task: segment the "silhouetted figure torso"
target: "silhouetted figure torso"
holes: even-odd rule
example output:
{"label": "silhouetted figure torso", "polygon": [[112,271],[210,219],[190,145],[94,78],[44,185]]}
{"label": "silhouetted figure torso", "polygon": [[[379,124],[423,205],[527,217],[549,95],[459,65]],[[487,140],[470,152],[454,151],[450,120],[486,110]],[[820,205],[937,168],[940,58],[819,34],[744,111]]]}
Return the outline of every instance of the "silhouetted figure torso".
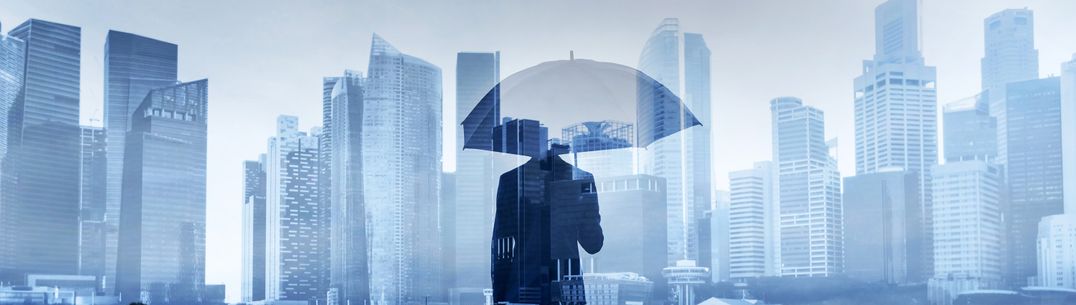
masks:
{"label": "silhouetted figure torso", "polygon": [[491,248],[492,264],[493,302],[498,303],[552,304],[583,304],[583,295],[561,296],[557,282],[567,275],[581,275],[578,246],[590,253],[596,253],[601,249],[604,238],[601,230],[597,196],[592,178],[572,180],[573,166],[556,156],[567,151],[567,146],[555,145],[547,153],[537,155],[523,165],[500,176],[496,199],[497,203]]}

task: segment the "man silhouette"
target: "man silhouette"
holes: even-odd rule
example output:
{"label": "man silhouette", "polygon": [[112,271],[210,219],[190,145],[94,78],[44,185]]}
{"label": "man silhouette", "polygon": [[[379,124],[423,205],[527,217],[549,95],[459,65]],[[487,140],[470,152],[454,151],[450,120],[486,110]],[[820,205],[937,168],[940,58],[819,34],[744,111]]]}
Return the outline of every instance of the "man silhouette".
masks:
{"label": "man silhouette", "polygon": [[595,254],[601,249],[604,239],[601,227],[597,196],[592,178],[572,179],[575,168],[557,156],[569,152],[568,145],[553,144],[549,149],[545,149],[544,128],[535,120],[513,120],[494,128],[494,145],[503,152],[530,157],[529,161],[501,176],[497,192],[497,203],[491,248],[492,265],[493,301],[499,304],[584,304],[585,298],[580,289],[561,289],[560,282],[565,276],[581,274],[578,249],[581,245],[587,253]]}

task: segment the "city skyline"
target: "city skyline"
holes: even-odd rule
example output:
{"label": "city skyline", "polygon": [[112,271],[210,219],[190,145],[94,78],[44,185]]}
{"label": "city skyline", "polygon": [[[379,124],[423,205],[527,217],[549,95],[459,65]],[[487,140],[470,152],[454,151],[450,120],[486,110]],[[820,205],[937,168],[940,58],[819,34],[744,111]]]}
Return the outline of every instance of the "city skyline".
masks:
{"label": "city skyline", "polygon": [[[786,93],[778,89],[769,90],[767,99],[746,99],[724,98],[718,96],[728,96],[720,89],[730,89],[727,82],[729,74],[737,75],[735,68],[730,69],[722,65],[728,63],[729,58],[719,58],[718,54],[727,54],[729,48],[735,48],[740,46],[730,46],[720,38],[727,36],[721,32],[715,35],[711,26],[699,19],[687,17],[684,12],[678,13],[662,13],[666,14],[659,17],[652,17],[639,25],[632,25],[631,30],[623,30],[625,34],[613,35],[623,43],[619,45],[629,50],[624,53],[632,53],[641,47],[642,41],[649,29],[637,30],[642,28],[652,27],[654,23],[659,21],[664,17],[680,17],[683,25],[688,28],[705,32],[710,48],[715,50],[713,69],[714,79],[714,90],[715,114],[714,119],[715,123],[714,140],[718,148],[714,153],[720,161],[715,163],[714,184],[717,189],[726,184],[726,179],[720,178],[730,169],[745,168],[758,158],[750,159],[750,152],[764,151],[769,144],[764,128],[746,134],[753,140],[750,142],[736,141],[738,136],[729,131],[735,130],[727,126],[734,123],[723,124],[722,119],[747,113],[743,116],[751,117],[750,112],[766,111],[764,104],[770,97],[781,95]],[[342,56],[349,58],[348,62],[336,63],[331,71],[322,72],[319,76],[301,81],[310,85],[302,86],[291,84],[280,87],[295,89],[289,91],[301,92],[303,93],[290,93],[283,95],[295,94],[309,97],[300,99],[291,99],[284,97],[265,96],[260,102],[274,101],[266,112],[273,112],[272,115],[289,113],[296,114],[303,118],[306,123],[317,125],[317,115],[309,115],[319,108],[315,106],[319,99],[315,94],[321,93],[316,89],[320,77],[326,75],[337,75],[342,68],[358,69],[363,67],[361,61],[365,58],[361,47],[349,49],[350,55]],[[930,20],[931,17],[937,19],[939,8],[950,4],[928,3],[924,10],[924,30],[925,48],[924,52],[927,59],[927,64],[939,67],[939,82],[945,84],[939,91],[938,106],[940,111],[941,104],[957,99],[952,97],[971,95],[977,93],[973,88],[978,88],[977,84],[960,86],[959,83],[978,83],[977,79],[966,75],[960,76],[953,72],[945,73],[946,67],[958,67],[962,65],[947,65],[946,60],[952,60],[952,56],[936,56],[937,53],[932,54],[931,49],[938,53],[941,48],[932,45],[931,37],[937,40],[939,34],[931,32],[939,30],[937,26],[938,20]],[[480,51],[485,50],[502,50],[505,55],[504,75],[508,75],[522,67],[528,66],[545,60],[537,60],[532,62],[515,58],[522,58],[520,51],[512,52],[511,47],[498,47],[494,44],[473,43],[469,46],[453,49],[449,47],[441,48],[424,47],[423,44],[416,44],[410,43],[417,39],[414,35],[385,34],[386,37],[407,50],[414,50],[416,56],[426,58],[425,55],[432,54],[438,54],[431,57],[434,64],[444,69],[444,75],[452,75],[453,64],[449,61],[442,60],[447,56],[455,57],[456,52],[468,50]],[[789,91],[793,94],[800,96],[826,111],[827,115],[827,129],[837,129],[826,134],[827,139],[835,136],[845,140],[845,143],[850,143],[852,138],[845,135],[850,133],[850,117],[851,100],[846,93],[829,96],[813,92],[814,89],[798,88],[798,85],[782,85],[780,87],[789,86],[785,91]],[[218,160],[210,160],[210,173],[216,173],[223,178],[234,176],[227,184],[221,183],[219,187],[211,179],[210,184],[210,195],[209,202],[210,208],[211,218],[217,218],[217,223],[221,228],[220,221],[227,218],[221,215],[238,215],[238,206],[233,199],[241,196],[223,196],[219,194],[238,194],[240,187],[231,187],[231,189],[217,191],[215,196],[212,188],[226,188],[226,185],[235,184],[241,181],[241,172],[237,162],[226,163]],[[147,36],[173,42],[179,45],[181,57],[180,70],[180,79],[192,79],[204,77],[214,78],[214,90],[221,90],[223,98],[214,92],[214,119],[224,117],[223,113],[227,113],[233,107],[227,105],[229,95],[228,91],[238,89],[223,89],[218,80],[221,78],[203,66],[198,69],[198,65],[208,65],[208,63],[192,63],[197,56],[183,55],[186,48],[199,48],[198,43],[188,43],[189,39],[173,39],[167,35],[157,35],[147,34]],[[1056,18],[1057,11],[1061,11],[1064,9],[1047,9],[1048,5],[1040,2],[1027,1],[1032,4],[1022,4],[1022,2],[1011,1],[1004,5],[992,6],[988,5],[976,6],[976,11],[981,10],[989,13],[978,15],[969,13],[966,19],[962,16],[954,16],[953,19],[972,21],[970,26],[965,27],[961,25],[956,28],[972,29],[966,32],[969,36],[980,36],[983,18],[1003,8],[1010,8],[1027,6],[1036,11],[1036,30],[1043,30],[1043,28],[1058,27],[1063,28]],[[1064,45],[1064,42],[1053,42],[1063,40],[1048,35],[1044,37],[1042,34],[1036,36],[1038,43],[1035,47],[1040,51],[1040,64],[1043,72],[1039,76],[1055,74],[1060,62],[1068,59],[1074,49],[1072,45]],[[228,159],[243,160],[252,158],[257,155],[256,150],[261,149],[261,145],[254,145],[254,152],[248,153],[251,149],[244,148],[248,139],[235,139],[237,143],[231,144],[221,143],[221,136],[213,136],[215,131],[211,131],[210,150],[209,154],[212,159],[228,150]],[[92,57],[96,50],[101,49],[102,44],[90,43],[90,40],[101,38],[90,38],[87,30],[93,22],[86,24],[80,23],[77,19],[58,18],[45,13],[31,16],[36,18],[84,27],[82,47],[84,56],[83,61],[83,75],[87,75],[87,70],[94,70],[100,63],[85,59],[86,56]],[[210,122],[211,129],[218,128],[227,128],[227,126],[244,126],[240,130],[247,134],[246,138],[262,138],[269,133],[263,132],[273,128],[261,128],[264,122],[253,122],[254,117],[265,117],[269,113],[251,115],[250,122],[245,121],[215,125]],[[94,111],[91,109],[85,109],[87,105],[99,105],[102,98],[98,97],[86,97],[86,95],[101,94],[99,90],[102,86],[85,81],[83,76],[82,92],[83,97],[82,104],[84,110],[82,118],[85,124],[88,117],[93,118],[94,114],[86,115],[86,111]],[[584,43],[582,47],[572,48],[571,46],[556,44],[563,47],[563,50],[551,50],[541,53],[551,57],[546,60],[561,59],[567,57],[568,50],[575,49],[578,57],[582,54],[603,55],[607,53],[595,52],[584,52],[588,46]],[[845,71],[842,75],[845,79],[826,85],[827,89],[817,89],[821,91],[848,92],[847,80],[849,72]],[[846,145],[842,148],[841,171],[845,176],[850,175],[855,172],[847,168],[852,155],[846,148],[852,145]],[[867,58],[869,53],[858,52],[852,56],[847,56],[838,60],[841,66],[858,65],[859,58]],[[454,95],[449,91],[451,79],[447,77],[441,86],[445,88],[444,109],[453,109],[452,99],[446,97]],[[236,258],[223,260],[219,256],[209,255],[210,265],[217,264],[217,266],[235,265]],[[8,17],[7,13],[0,13],[0,21],[5,22],[4,30],[10,29],[10,25],[20,22],[25,18],[17,17]],[[870,45],[869,33],[866,40],[859,39],[843,44],[851,49],[863,49],[860,45]],[[230,289],[237,289],[238,284],[232,280],[227,280],[219,274],[209,276],[215,280],[206,279],[210,282],[228,282]],[[360,45],[367,41],[373,31],[353,33],[354,40]],[[876,3],[868,3],[861,6],[868,8],[864,10],[857,10],[857,13],[851,15],[867,15]],[[633,62],[631,54],[610,56],[624,58],[611,60],[629,63]],[[240,251],[236,250],[219,250],[223,256],[235,256]],[[230,210],[220,213],[212,213],[217,206],[229,206]],[[447,131],[444,136],[445,142],[444,147],[452,147],[449,139],[453,138]],[[446,149],[443,158],[447,164],[451,158],[450,149]],[[742,147],[731,148],[728,143],[751,143]],[[451,111],[444,111],[446,115],[443,118],[445,122],[459,121],[449,119]],[[238,232],[238,226],[228,226],[225,232]],[[216,243],[218,250],[221,245],[228,245],[230,242],[221,242],[218,237]],[[965,49],[981,48],[981,44],[969,43],[973,45]],[[248,98],[238,99],[252,102],[259,102],[258,99]],[[103,28],[108,28],[112,25],[104,27],[98,26],[95,30],[100,34]],[[196,67],[193,72],[188,72],[188,64]],[[584,56],[588,58],[605,59],[600,56]],[[748,152],[738,152],[734,154],[729,153],[735,150],[744,150]],[[241,75],[251,74],[254,70],[248,70]],[[102,75],[100,69],[91,74]],[[185,73],[196,73],[203,72],[198,75],[188,75]],[[259,94],[267,94],[276,91],[270,88],[269,92]],[[768,85],[777,84],[781,81],[774,81]],[[233,293],[229,293],[229,298],[235,298]],[[448,124],[443,124],[449,128],[456,129]],[[590,49],[601,49],[590,45]],[[381,24],[389,24],[382,19]],[[742,113],[739,108],[747,108]],[[132,31],[141,35],[146,33]],[[726,109],[734,109],[727,112],[722,111]],[[269,80],[270,84],[278,81]],[[743,105],[752,105],[747,107],[739,107]],[[228,233],[223,235],[240,235]],[[231,149],[239,146],[242,149]],[[863,16],[855,16],[856,20]],[[724,156],[732,156],[726,160]],[[980,58],[975,55],[968,57]],[[378,32],[384,33],[386,31],[378,30]],[[445,167],[451,169],[451,164]],[[568,38],[564,40],[573,40],[573,38]],[[379,22],[372,21],[373,25]],[[1055,19],[1050,18],[1051,13]],[[242,112],[229,112],[233,114]],[[193,54],[198,54],[197,49]],[[391,7],[385,9],[391,11]],[[958,85],[950,85],[954,82]],[[236,102],[237,105],[244,102]],[[217,142],[212,141],[216,137]],[[229,267],[222,270],[230,270]],[[741,156],[746,153],[747,157]],[[397,29],[389,31],[400,31]],[[369,28],[376,28],[376,25]],[[851,75],[855,74],[854,69]],[[974,64],[978,64],[977,59]],[[955,75],[944,76],[947,74]],[[796,92],[804,92],[802,94]]]}

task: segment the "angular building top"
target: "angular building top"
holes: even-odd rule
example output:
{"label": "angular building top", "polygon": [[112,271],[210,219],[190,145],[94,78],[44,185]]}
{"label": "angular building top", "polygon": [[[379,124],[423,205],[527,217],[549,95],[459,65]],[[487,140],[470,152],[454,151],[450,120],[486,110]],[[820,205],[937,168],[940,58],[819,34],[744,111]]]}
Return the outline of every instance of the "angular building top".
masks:
{"label": "angular building top", "polygon": [[922,63],[923,59],[920,51],[919,40],[919,25],[917,0],[889,0],[877,7],[875,11],[875,28],[876,50],[874,61],[881,63]]}

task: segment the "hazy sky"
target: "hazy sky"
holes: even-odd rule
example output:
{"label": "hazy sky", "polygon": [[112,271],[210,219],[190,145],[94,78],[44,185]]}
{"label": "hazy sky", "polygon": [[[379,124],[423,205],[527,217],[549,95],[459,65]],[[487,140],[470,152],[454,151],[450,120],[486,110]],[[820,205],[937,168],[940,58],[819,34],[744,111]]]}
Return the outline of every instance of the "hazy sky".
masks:
{"label": "hazy sky", "polygon": [[[840,164],[843,175],[854,174],[852,79],[861,72],[861,62],[873,55],[873,8],[883,0],[561,1],[145,1],[8,1],[4,1],[0,16],[4,32],[31,17],[82,27],[82,123],[98,125],[103,112],[103,52],[106,32],[114,28],[179,44],[180,80],[210,79],[208,186],[207,283],[227,283],[229,301],[239,300],[242,162],[264,151],[278,114],[299,115],[303,129],[320,124],[321,77],[341,74],[345,68],[365,71],[372,32],[377,32],[403,52],[428,60],[444,69],[445,122],[454,122],[455,52],[501,50],[502,77],[544,61],[567,58],[570,49],[579,57],[636,66],[642,44],[663,17],[679,17],[683,31],[703,33],[712,54],[716,187],[727,189],[727,171],[751,167],[752,162],[770,159],[769,100],[777,96],[794,95],[825,111],[827,136],[841,139]],[[1036,40],[1042,76],[1058,74],[1060,64],[1076,52],[1076,0],[922,0],[923,49],[927,64],[937,66],[939,105],[978,93],[979,61],[983,53],[982,19],[1002,9],[1028,7],[1035,11]],[[454,124],[447,124],[444,145],[454,149]],[[446,160],[455,152],[446,148]]]}

